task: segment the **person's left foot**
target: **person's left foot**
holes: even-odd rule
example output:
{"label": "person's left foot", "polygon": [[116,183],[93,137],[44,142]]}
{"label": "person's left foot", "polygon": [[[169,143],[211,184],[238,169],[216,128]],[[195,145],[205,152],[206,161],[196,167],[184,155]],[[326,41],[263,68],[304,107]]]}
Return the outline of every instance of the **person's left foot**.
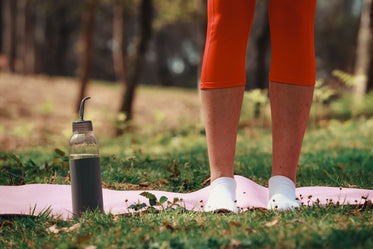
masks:
{"label": "person's left foot", "polygon": [[269,180],[269,191],[267,209],[280,211],[291,210],[300,208],[300,203],[296,200],[295,189],[295,185],[293,181],[287,177],[283,176],[272,176]]}

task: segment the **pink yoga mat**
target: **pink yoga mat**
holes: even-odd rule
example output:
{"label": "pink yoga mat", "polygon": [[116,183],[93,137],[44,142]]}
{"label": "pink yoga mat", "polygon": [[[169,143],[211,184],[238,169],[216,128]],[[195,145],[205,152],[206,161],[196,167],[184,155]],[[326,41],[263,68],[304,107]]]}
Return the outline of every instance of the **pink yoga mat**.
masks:
{"label": "pink yoga mat", "polygon": [[[50,207],[52,215],[57,216],[63,219],[72,218],[71,185],[35,184],[29,185],[15,186],[0,186],[0,215],[38,215]],[[300,187],[296,189],[296,193],[301,202],[305,205],[310,206],[317,202],[321,205],[325,205],[329,203],[344,205],[362,205],[368,200],[373,201],[373,190],[350,188],[328,187],[315,186],[313,187]],[[236,175],[235,177],[237,184],[237,204],[242,212],[252,208],[266,208],[268,193],[268,189],[242,176]],[[106,213],[120,214],[136,212],[128,207],[133,204],[145,203],[149,206],[149,200],[139,194],[145,191],[120,191],[103,189],[104,208]],[[209,186],[197,191],[189,193],[177,193],[162,191],[146,190],[156,196],[158,200],[163,196],[167,197],[171,202],[175,197],[183,200],[177,203],[188,210],[203,211],[203,204],[207,201],[209,190]]]}

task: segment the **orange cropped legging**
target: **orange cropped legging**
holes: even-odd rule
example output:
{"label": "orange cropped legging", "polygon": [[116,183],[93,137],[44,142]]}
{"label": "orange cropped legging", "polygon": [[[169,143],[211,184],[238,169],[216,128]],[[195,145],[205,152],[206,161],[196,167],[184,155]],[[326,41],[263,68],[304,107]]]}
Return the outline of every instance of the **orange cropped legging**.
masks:
{"label": "orange cropped legging", "polygon": [[[222,88],[245,85],[245,67],[246,49],[255,9],[255,0],[208,0],[208,22],[207,33],[201,77],[201,89]],[[271,64],[269,80],[279,82],[301,85],[315,85],[315,79],[314,24],[314,16],[316,4],[316,0],[269,0],[269,17],[272,49]]]}

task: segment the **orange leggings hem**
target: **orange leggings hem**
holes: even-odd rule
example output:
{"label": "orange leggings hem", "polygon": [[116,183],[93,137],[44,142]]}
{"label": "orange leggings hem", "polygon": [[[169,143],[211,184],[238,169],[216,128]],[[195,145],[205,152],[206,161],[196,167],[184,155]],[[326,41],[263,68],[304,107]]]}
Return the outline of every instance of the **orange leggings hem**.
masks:
{"label": "orange leggings hem", "polygon": [[270,81],[282,83],[291,84],[299,85],[310,86],[314,86],[316,81],[314,78],[308,79],[302,79],[288,78],[272,76],[271,73],[268,78]]}
{"label": "orange leggings hem", "polygon": [[246,84],[246,82],[202,82],[201,80],[201,84],[200,87],[202,90],[205,89],[225,88],[241,86],[245,86]]}

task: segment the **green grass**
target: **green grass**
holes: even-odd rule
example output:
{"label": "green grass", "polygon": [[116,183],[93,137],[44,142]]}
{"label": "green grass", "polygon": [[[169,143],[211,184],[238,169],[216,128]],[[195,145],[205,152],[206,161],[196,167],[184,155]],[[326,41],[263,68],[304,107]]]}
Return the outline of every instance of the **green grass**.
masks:
{"label": "green grass", "polygon": [[[196,213],[179,208],[175,210],[167,209],[159,212],[151,211],[137,214],[113,216],[109,214],[87,213],[82,217],[64,221],[50,216],[48,210],[38,217],[0,216],[0,248],[89,248],[90,244],[102,248],[373,248],[373,211],[370,205],[363,207],[339,206],[316,206],[290,212],[278,212],[262,210],[251,210],[243,213],[226,215],[216,214]],[[148,189],[155,189],[178,192],[187,192],[196,190],[206,186],[205,180],[208,175],[208,161],[203,130],[195,127],[185,127],[178,131],[165,131],[151,135],[126,134],[123,138],[100,140],[103,185],[107,188],[124,190],[135,187],[144,182],[149,184]],[[311,130],[306,134],[299,165],[297,181],[297,186],[312,186],[316,185],[367,188],[372,189],[373,169],[373,119],[363,119],[353,122],[331,121],[322,128]],[[14,154],[7,152],[0,152],[0,184],[11,185],[42,183],[69,184],[67,150],[62,146],[60,151],[28,150]],[[271,135],[268,130],[256,128],[248,130],[244,126],[239,133],[236,155],[235,173],[245,176],[265,186],[270,175],[271,165]],[[65,231],[77,223],[81,227],[71,231]],[[60,232],[54,233],[50,231],[52,226]]]}
{"label": "green grass", "polygon": [[[2,225],[0,242],[1,247],[24,248],[84,248],[89,245],[95,245],[99,248],[267,248],[371,248],[373,244],[372,233],[373,235],[372,214],[371,210],[366,210],[349,207],[319,207],[318,206],[297,211],[278,213],[273,211],[255,210],[236,215],[226,215],[186,212],[182,209],[172,210],[167,210],[157,213],[143,213],[131,215],[116,216],[93,213],[87,213],[81,218],[68,221],[63,221],[43,216],[34,218],[26,217],[5,217],[1,218]],[[81,226],[75,231],[63,231],[63,228],[71,227],[77,224]],[[50,231],[53,226],[60,231],[56,234]]]}

